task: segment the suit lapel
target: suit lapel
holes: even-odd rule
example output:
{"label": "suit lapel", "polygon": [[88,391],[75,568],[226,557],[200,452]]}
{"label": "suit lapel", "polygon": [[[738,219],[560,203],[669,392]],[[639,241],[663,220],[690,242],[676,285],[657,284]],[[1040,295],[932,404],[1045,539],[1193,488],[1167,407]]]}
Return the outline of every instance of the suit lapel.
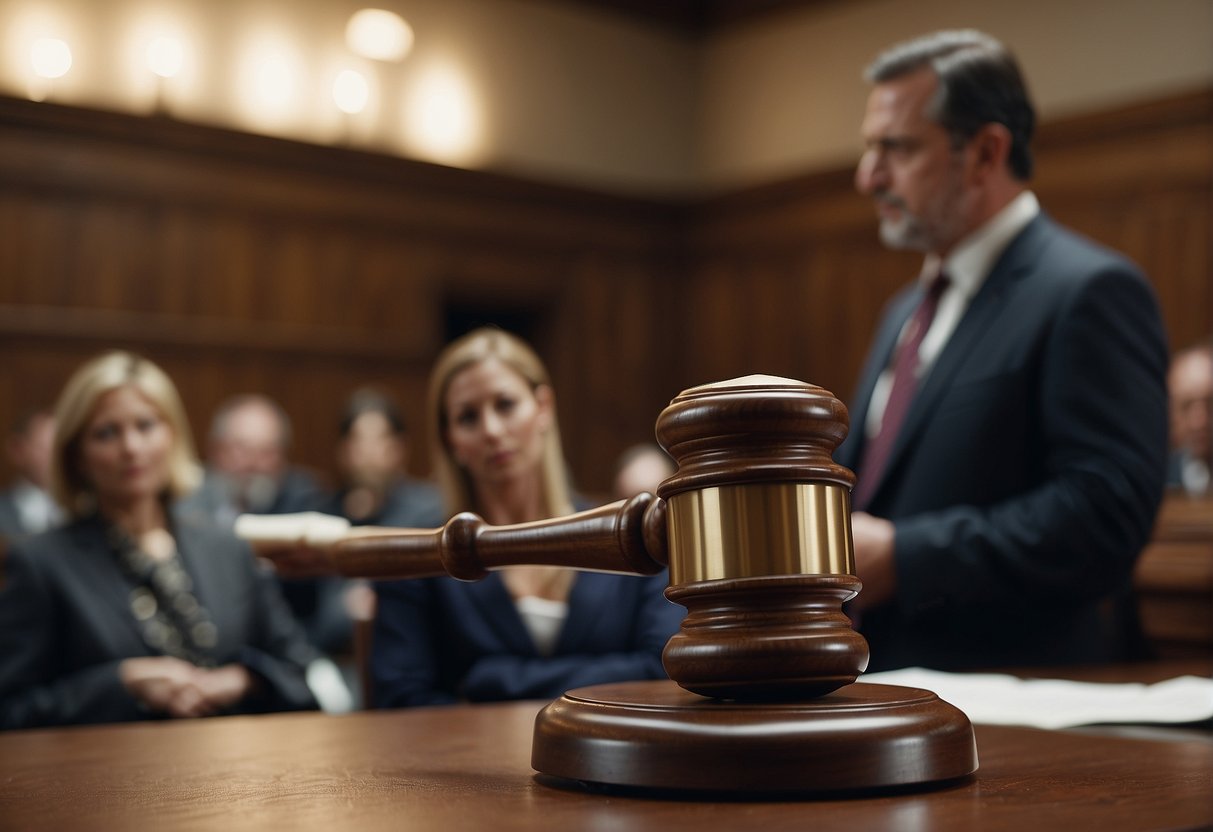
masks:
{"label": "suit lapel", "polygon": [[500,575],[494,572],[482,580],[467,585],[468,596],[480,614],[486,628],[490,631],[495,632],[507,648],[518,653],[537,655],[537,649]]}
{"label": "suit lapel", "polygon": [[949,388],[956,372],[968,362],[982,360],[979,345],[992,329],[1000,325],[1000,318],[1006,307],[1005,296],[1015,289],[1019,281],[1039,259],[1038,252],[1045,242],[1049,222],[1042,215],[1033,220],[1007,247],[965,312],[910,405],[903,424],[890,455],[882,482],[894,470],[926,425]]}
{"label": "suit lapel", "polygon": [[198,528],[187,522],[177,521],[173,530],[181,564],[190,577],[193,586],[192,593],[200,604],[207,610],[221,633],[227,632],[231,625],[231,617],[236,606],[235,615],[239,615],[238,603],[232,599],[241,593],[243,586],[226,585],[221,571],[216,568],[217,554],[212,551],[213,541],[207,541]]}
{"label": "suit lapel", "polygon": [[[508,648],[520,653],[538,655],[536,646],[499,574],[493,573],[483,580],[469,586],[470,598],[483,617],[488,627],[496,632]],[[561,653],[570,652],[568,648],[583,642],[585,634],[605,611],[603,594],[593,591],[594,576],[590,573],[578,573],[575,577],[568,596],[568,614],[557,639],[556,652]]]}
{"label": "suit lapel", "polygon": [[558,638],[556,650],[559,654],[579,652],[575,647],[585,642],[587,632],[607,612],[603,607],[609,594],[595,590],[594,585],[599,578],[593,573],[578,572],[575,577],[568,596],[568,614]]}
{"label": "suit lapel", "polygon": [[[83,585],[88,587],[88,593],[95,601],[93,610],[107,610],[103,617],[114,621],[117,628],[132,637],[150,653],[150,648],[146,647],[141,630],[136,619],[130,610],[132,586],[118,563],[107,538],[105,525],[99,518],[93,517],[85,520],[70,531],[73,544],[70,569]],[[113,610],[112,617],[108,610]]]}

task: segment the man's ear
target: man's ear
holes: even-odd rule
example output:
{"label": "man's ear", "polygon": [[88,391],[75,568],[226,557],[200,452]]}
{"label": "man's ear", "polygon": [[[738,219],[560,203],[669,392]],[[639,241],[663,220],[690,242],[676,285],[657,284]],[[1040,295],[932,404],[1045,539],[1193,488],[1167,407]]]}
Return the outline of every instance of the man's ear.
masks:
{"label": "man's ear", "polygon": [[969,142],[974,164],[973,173],[981,182],[993,174],[1000,174],[1008,170],[1008,161],[1012,143],[1012,137],[1006,126],[998,123],[989,123],[982,126]]}

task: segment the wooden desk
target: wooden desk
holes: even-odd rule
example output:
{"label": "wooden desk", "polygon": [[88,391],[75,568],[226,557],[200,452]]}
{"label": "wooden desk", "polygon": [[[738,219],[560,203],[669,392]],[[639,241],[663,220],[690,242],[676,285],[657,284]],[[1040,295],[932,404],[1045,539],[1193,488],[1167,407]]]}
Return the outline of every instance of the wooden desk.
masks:
{"label": "wooden desk", "polygon": [[1213,824],[1213,739],[1201,737],[1159,741],[1029,729],[977,726],[981,767],[975,779],[941,789],[889,795],[802,801],[722,802],[641,798],[556,788],[539,781],[529,765],[532,721],[541,703],[506,704],[328,716],[316,713],[0,733],[0,828],[25,830],[141,828],[183,830],[414,830],[697,830],[944,830],[1101,830],[1187,829]]}

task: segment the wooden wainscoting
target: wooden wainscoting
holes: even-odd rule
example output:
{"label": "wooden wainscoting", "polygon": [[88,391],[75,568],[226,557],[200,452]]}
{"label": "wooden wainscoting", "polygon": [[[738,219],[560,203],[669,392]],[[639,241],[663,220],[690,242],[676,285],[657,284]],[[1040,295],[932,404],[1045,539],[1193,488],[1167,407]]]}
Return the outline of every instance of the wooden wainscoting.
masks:
{"label": "wooden wainscoting", "polygon": [[[424,436],[424,389],[430,363],[456,327],[501,320],[531,340],[553,370],[565,437],[578,481],[602,488],[615,455],[629,443],[651,437],[654,416],[675,391],[666,363],[675,226],[681,220],[675,206],[609,196],[341,149],[322,147],[168,121],[0,98],[0,350],[0,427],[28,402],[51,402],[72,368],[102,349],[135,349],[165,366],[182,389],[195,431],[203,431],[218,402],[235,392],[264,391],[282,403],[295,422],[296,460],[322,471],[331,470],[339,409],[349,391],[373,383],[396,393],[417,438]],[[415,441],[411,468],[418,474],[429,469],[424,441]]]}
{"label": "wooden wainscoting", "polygon": [[[451,333],[479,320],[496,319],[531,339],[552,369],[568,456],[580,489],[607,492],[613,459],[625,446],[651,437],[656,414],[680,389],[757,371],[806,379],[848,399],[882,305],[917,269],[918,257],[881,248],[871,207],[853,191],[849,166],[694,201],[634,199],[175,122],[0,98],[0,427],[30,402],[51,402],[69,372],[86,357],[115,345],[135,349],[164,364],[181,385],[195,429],[202,431],[219,400],[233,393],[259,389],[280,400],[296,422],[296,459],[316,469],[331,470],[338,407],[352,388],[373,382],[397,394],[417,437],[423,433],[423,391],[429,364]],[[1195,342],[1213,329],[1213,89],[1044,125],[1038,140],[1036,191],[1056,218],[1136,258],[1155,284],[1175,347]],[[429,469],[424,443],[414,442],[411,469],[420,475]]]}
{"label": "wooden wainscoting", "polygon": [[1164,500],[1151,542],[1143,552],[1136,567],[1134,579],[1142,625],[1148,639],[1160,658],[1207,658],[1213,655],[1213,497],[1192,498],[1180,493],[1170,493]]}

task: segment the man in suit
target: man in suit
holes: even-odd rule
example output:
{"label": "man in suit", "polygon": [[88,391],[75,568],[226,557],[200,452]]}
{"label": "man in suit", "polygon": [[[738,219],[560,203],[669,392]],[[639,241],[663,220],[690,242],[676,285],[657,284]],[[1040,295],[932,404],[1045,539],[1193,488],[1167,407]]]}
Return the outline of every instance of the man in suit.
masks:
{"label": "man in suit", "polygon": [[854,603],[860,628],[870,643],[873,669],[920,665],[947,669],[1123,659],[1124,617],[1110,614],[1129,593],[1133,561],[1148,538],[1161,497],[1167,453],[1166,342],[1153,292],[1138,270],[1124,258],[1060,227],[1043,213],[1028,186],[1034,114],[1015,59],[998,41],[975,31],[937,32],[887,51],[867,71],[872,87],[861,131],[865,147],[856,175],[856,187],[875,202],[885,245],[926,253],[920,278],[890,302],[867,359],[851,409],[851,433],[835,458],[857,472],[853,522],[857,572],[865,587]]}
{"label": "man in suit", "polygon": [[[182,513],[192,518],[203,518],[230,530],[238,514],[280,514],[327,510],[332,497],[307,470],[290,464],[288,454],[292,437],[290,418],[277,402],[261,394],[240,394],[225,401],[214,414],[208,439],[207,466],[202,486],[183,500]],[[326,654],[342,647],[348,628],[339,601],[328,592],[323,579],[281,579],[282,592],[293,614],[303,624],[310,642]]]}
{"label": "man in suit", "polygon": [[1178,488],[1193,496],[1213,494],[1210,472],[1213,467],[1213,345],[1206,343],[1179,351],[1173,358],[1168,375],[1170,402],[1172,451],[1168,471],[1168,485]]}
{"label": "man in suit", "polygon": [[192,497],[191,508],[202,510],[222,525],[230,527],[239,513],[280,514],[325,509],[330,498],[315,477],[303,469],[290,464],[288,457],[292,434],[289,417],[275,401],[259,394],[245,394],[233,397],[222,404],[213,417],[208,442],[206,478],[202,487]]}

